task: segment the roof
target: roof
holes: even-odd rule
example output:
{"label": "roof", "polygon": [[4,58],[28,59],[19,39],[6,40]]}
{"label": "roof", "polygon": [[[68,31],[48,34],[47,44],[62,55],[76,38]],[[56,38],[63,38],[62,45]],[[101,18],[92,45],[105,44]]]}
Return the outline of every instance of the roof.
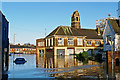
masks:
{"label": "roof", "polygon": [[19,45],[21,46],[17,45],[10,45],[10,48],[31,48],[35,49],[37,47],[33,46],[27,46]]}
{"label": "roof", "polygon": [[76,16],[80,16],[78,10],[77,10],[73,12],[72,17]]}
{"label": "roof", "polygon": [[120,30],[119,21],[117,20],[112,19],[108,19],[108,20],[114,31],[116,33],[120,35]]}
{"label": "roof", "polygon": [[54,35],[58,35],[71,36],[86,36],[87,39],[102,39],[102,36],[101,35],[99,36],[96,31],[96,29],[78,29],[73,27],[67,26],[58,26],[57,28],[50,33],[47,37]]}

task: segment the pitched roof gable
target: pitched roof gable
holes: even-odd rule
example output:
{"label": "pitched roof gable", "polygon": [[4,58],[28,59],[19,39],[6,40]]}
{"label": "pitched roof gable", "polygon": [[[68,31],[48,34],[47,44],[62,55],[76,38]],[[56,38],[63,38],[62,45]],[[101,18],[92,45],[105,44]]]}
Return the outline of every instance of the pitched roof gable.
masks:
{"label": "pitched roof gable", "polygon": [[119,34],[120,36],[120,26],[119,26],[117,21],[112,19],[108,19],[109,22],[115,33]]}
{"label": "pitched roof gable", "polygon": [[58,35],[71,36],[86,36],[87,39],[102,39],[102,36],[98,35],[96,31],[96,29],[79,29],[68,26],[60,26],[58,27],[54,30],[47,36],[45,37],[48,37],[54,35]]}

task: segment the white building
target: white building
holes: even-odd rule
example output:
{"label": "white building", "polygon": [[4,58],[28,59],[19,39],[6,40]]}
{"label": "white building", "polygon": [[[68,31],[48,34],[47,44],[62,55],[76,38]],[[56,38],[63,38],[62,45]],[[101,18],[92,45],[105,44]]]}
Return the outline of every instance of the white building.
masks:
{"label": "white building", "polygon": [[111,46],[109,40],[112,40],[113,42],[113,51],[120,51],[120,23],[119,25],[120,21],[120,20],[110,19],[108,19],[106,23],[105,30],[104,28],[103,34],[103,38],[104,46],[103,44],[104,48],[104,51],[111,51]]}

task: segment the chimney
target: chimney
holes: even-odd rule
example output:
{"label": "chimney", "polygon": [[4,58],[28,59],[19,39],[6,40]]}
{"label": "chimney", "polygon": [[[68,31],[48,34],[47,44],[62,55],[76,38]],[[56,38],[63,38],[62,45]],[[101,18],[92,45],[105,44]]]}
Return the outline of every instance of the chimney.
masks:
{"label": "chimney", "polygon": [[98,26],[97,31],[98,35],[101,35],[100,28]]}

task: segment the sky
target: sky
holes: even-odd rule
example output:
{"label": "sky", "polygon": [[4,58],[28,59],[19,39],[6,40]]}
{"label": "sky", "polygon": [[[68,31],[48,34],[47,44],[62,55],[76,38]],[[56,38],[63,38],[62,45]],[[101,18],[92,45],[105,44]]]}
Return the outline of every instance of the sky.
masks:
{"label": "sky", "polygon": [[80,15],[80,22],[82,27],[80,28],[84,28],[95,29],[96,27],[96,20],[107,17],[109,12],[113,17],[117,17],[117,15],[118,3],[116,2],[2,2],[2,11],[3,13],[6,17],[9,22],[9,33],[10,43],[14,43],[14,34],[16,34],[15,38],[15,42],[16,44],[19,43],[23,44],[26,43],[36,44],[36,39],[43,38],[45,37],[45,32],[47,35],[51,32],[56,28],[61,25],[64,26],[71,26],[71,16],[73,12],[73,11],[78,10]]}

